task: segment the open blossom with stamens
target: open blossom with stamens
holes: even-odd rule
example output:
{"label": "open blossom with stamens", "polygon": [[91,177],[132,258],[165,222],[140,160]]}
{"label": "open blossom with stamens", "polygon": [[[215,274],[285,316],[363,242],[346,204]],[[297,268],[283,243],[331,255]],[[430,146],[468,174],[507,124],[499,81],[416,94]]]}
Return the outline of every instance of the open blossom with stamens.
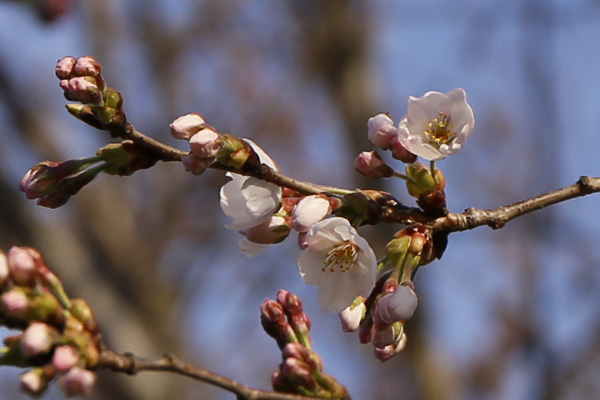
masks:
{"label": "open blossom with stamens", "polygon": [[308,231],[306,235],[307,248],[303,250],[298,259],[298,264],[302,278],[308,285],[319,285],[318,296],[319,304],[324,312],[339,313],[351,304],[358,295],[367,297],[372,289],[375,281],[377,260],[374,253],[365,239],[361,237],[345,218],[337,217],[332,217],[314,224]]}
{"label": "open blossom with stamens", "polygon": [[467,101],[464,89],[457,88],[445,94],[433,91],[425,93],[423,97],[418,98],[413,96],[409,97],[407,115],[400,121],[398,129],[398,140],[408,151],[427,160],[434,161],[440,160],[459,151],[474,128],[475,123],[473,111]]}
{"label": "open blossom with stamens", "polygon": [[[220,204],[223,211],[226,215],[235,219],[232,223],[226,226],[226,228],[239,230],[246,229],[259,225],[266,221],[279,209],[282,197],[282,189],[275,185],[255,178],[229,172],[225,175],[233,179],[221,188],[220,193]],[[253,141],[246,140],[258,155],[261,162],[274,169],[278,169],[274,161],[257,145]]]}

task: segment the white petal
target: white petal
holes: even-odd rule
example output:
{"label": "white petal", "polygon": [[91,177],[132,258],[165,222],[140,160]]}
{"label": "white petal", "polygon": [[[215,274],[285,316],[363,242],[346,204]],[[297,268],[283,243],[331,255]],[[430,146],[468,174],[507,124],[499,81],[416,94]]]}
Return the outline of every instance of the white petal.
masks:
{"label": "white petal", "polygon": [[250,258],[254,258],[263,253],[269,246],[268,244],[259,244],[252,242],[245,238],[239,242],[240,251]]}
{"label": "white petal", "polygon": [[331,211],[331,206],[328,200],[322,197],[316,195],[312,195],[303,198],[294,208],[292,212],[292,217],[294,228],[295,229],[300,232],[305,232],[314,224],[324,219]]}
{"label": "white petal", "polygon": [[250,144],[253,149],[257,154],[259,157],[260,162],[267,165],[273,169],[279,171],[279,169],[277,165],[273,159],[259,146],[256,143],[249,139],[242,139],[249,144]]}
{"label": "white petal", "polygon": [[309,249],[302,251],[299,256],[297,261],[300,274],[304,282],[310,285],[319,285],[323,274],[322,269],[324,266],[323,262],[325,257],[323,253],[311,251],[309,247]]}
{"label": "white petal", "polygon": [[275,185],[259,180],[255,178],[251,178],[237,174],[230,174],[232,181],[227,183],[221,188],[220,195],[221,199],[220,203],[223,211],[226,215],[234,219],[233,223],[226,225],[226,228],[236,230],[247,229],[265,222],[279,207],[281,196],[281,189]]}

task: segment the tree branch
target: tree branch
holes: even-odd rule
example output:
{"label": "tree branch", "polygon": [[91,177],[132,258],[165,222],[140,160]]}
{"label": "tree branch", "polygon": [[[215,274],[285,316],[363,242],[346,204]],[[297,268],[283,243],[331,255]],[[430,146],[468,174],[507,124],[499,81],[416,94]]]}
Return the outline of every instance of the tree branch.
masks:
{"label": "tree branch", "polygon": [[315,398],[298,395],[265,391],[248,387],[230,379],[203,368],[198,367],[180,360],[171,355],[165,355],[161,358],[151,359],[139,357],[131,353],[120,354],[111,350],[103,350],[100,356],[100,360],[97,368],[105,368],[114,371],[134,375],[142,371],[152,371],[169,372],[184,376],[216,386],[235,394],[238,400],[306,400]]}
{"label": "tree branch", "polygon": [[493,229],[497,229],[502,228],[505,224],[513,219],[523,215],[564,201],[594,193],[600,192],[600,177],[595,177],[581,176],[577,182],[569,186],[538,196],[512,204],[494,209],[484,210],[473,208],[469,208],[462,213],[451,213],[432,222],[431,227],[436,231],[453,232],[469,230],[482,225],[487,225]]}
{"label": "tree branch", "polygon": [[[582,176],[575,184],[544,194],[509,205],[493,209],[484,210],[471,207],[461,213],[449,213],[432,221],[421,209],[407,207],[389,196],[385,203],[381,205],[381,222],[408,224],[418,222],[429,225],[436,231],[448,233],[469,230],[486,224],[493,229],[500,229],[508,222],[523,215],[564,201],[594,193],[600,192],[600,177],[594,177]],[[346,195],[356,191],[328,186],[323,186],[297,180],[282,174],[262,163],[257,173],[248,175],[274,184],[292,189],[307,195],[313,194],[326,193]],[[153,139],[134,129],[131,124],[127,124],[125,131],[119,133],[120,137],[132,140],[158,154],[161,161],[181,161],[182,157],[188,153]],[[219,164],[213,165],[216,169],[232,170]]]}

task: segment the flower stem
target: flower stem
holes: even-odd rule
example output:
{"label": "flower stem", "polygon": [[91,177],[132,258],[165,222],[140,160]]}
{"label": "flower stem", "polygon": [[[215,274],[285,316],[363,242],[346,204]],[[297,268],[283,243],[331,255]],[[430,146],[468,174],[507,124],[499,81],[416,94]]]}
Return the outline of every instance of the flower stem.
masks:
{"label": "flower stem", "polygon": [[399,172],[395,170],[393,176],[404,180],[409,182],[416,183],[414,179],[407,175]]}

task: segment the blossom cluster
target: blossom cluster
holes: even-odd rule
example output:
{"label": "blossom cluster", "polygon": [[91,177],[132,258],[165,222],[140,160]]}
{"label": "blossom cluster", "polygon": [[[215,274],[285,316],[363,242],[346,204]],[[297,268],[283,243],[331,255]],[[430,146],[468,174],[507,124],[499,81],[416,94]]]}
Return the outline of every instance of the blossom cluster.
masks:
{"label": "blossom cluster", "polygon": [[[231,180],[220,189],[221,207],[226,215],[234,220],[226,228],[238,230],[244,237],[240,243],[240,250],[253,258],[270,245],[281,242],[293,231],[297,231],[300,253],[298,263],[300,275],[307,284],[319,286],[318,299],[323,312],[339,313],[346,331],[360,329],[361,342],[374,344],[376,358],[388,360],[405,346],[404,321],[411,317],[418,303],[412,279],[417,267],[432,261],[432,236],[427,230],[415,225],[398,233],[383,260],[379,262],[369,244],[355,229],[366,219],[356,217],[352,206],[353,194],[338,196],[325,192],[315,195],[304,195],[252,176],[245,164],[251,153],[258,157],[258,163],[278,171],[275,161],[255,143],[246,139],[235,141],[231,136],[220,134],[198,114],[192,113],[178,118],[170,125],[173,137],[189,141],[191,151],[183,160],[185,169],[198,175],[215,163],[235,167],[226,174]],[[407,114],[396,127],[389,114],[378,114],[368,121],[368,138],[376,147],[391,151],[392,157],[406,164],[405,174],[397,172],[376,152],[362,152],[355,161],[357,171],[373,178],[399,177],[405,179],[409,194],[416,198],[421,209],[432,216],[444,215],[446,211],[444,188],[446,183],[444,175],[432,163],[458,152],[474,127],[474,116],[463,89],[457,88],[447,93],[429,92],[420,98],[409,98]],[[417,161],[418,156],[430,161],[429,167]]]}
{"label": "blossom cluster", "polygon": [[59,279],[46,264],[38,251],[29,247],[13,247],[5,254],[0,251],[0,324],[9,328],[21,330],[21,333],[4,338],[4,347],[0,349],[0,364],[32,368],[21,375],[21,389],[31,395],[38,396],[45,392],[51,380],[57,378],[58,385],[66,397],[90,394],[96,380],[95,374],[89,370],[97,364],[100,356],[99,331],[92,312],[88,304],[83,299],[69,299],[66,295]]}
{"label": "blossom cluster", "polygon": [[[232,179],[222,187],[220,193],[220,204],[225,214],[234,220],[226,228],[237,230],[244,236],[239,245],[241,250],[249,256],[256,257],[270,245],[281,242],[294,230],[298,233],[299,247],[305,251],[298,261],[301,275],[308,284],[319,285],[319,302],[325,312],[341,312],[359,294],[368,295],[375,281],[376,262],[374,253],[366,241],[356,232],[347,219],[339,217],[329,217],[341,203],[337,199],[322,195],[303,195],[251,176],[228,172],[227,176]],[[209,126],[199,114],[189,114],[177,118],[171,125],[172,137],[189,141],[191,151],[183,161],[185,169],[194,173],[201,173],[214,162],[228,163],[221,155],[222,151],[232,155],[232,150],[224,150],[224,146],[233,139],[215,132],[215,128]],[[278,171],[278,166],[267,153],[252,141],[245,140],[260,163]],[[345,281],[343,285],[339,285],[338,279]],[[244,168],[243,163],[237,168]],[[241,151],[245,148],[238,146]]]}
{"label": "blossom cluster", "polygon": [[434,91],[427,92],[419,98],[410,95],[407,114],[400,121],[397,128],[389,114],[379,114],[369,119],[368,124],[368,137],[372,144],[384,150],[390,150],[393,157],[406,163],[413,163],[418,156],[430,161],[438,161],[458,152],[474,128],[475,124],[473,111],[466,100],[466,92],[461,88],[457,88],[445,94]]}
{"label": "blossom cluster", "polygon": [[[406,342],[404,323],[414,312],[418,302],[413,280],[417,268],[441,256],[447,238],[434,236],[428,227],[408,218],[409,226],[400,230],[387,246],[386,253],[379,261],[369,243],[357,231],[360,225],[378,223],[384,207],[405,207],[386,193],[366,190],[348,190],[314,185],[308,190],[282,183],[278,165],[262,148],[250,140],[219,132],[197,112],[178,117],[170,125],[171,136],[189,143],[189,153],[176,152],[186,171],[199,176],[209,168],[224,169],[229,180],[220,190],[220,204],[224,214],[233,220],[225,228],[237,230],[243,237],[238,246],[247,256],[256,257],[271,245],[279,243],[295,232],[301,252],[297,260],[300,275],[307,284],[318,286],[318,299],[323,312],[339,313],[345,330],[358,330],[362,343],[372,343],[379,359],[386,360],[403,348]],[[408,193],[417,199],[418,213],[431,220],[447,215],[445,192],[446,179],[435,163],[459,151],[474,128],[474,116],[463,89],[457,88],[447,93],[429,92],[419,98],[410,96],[406,115],[396,124],[389,114],[379,114],[369,119],[367,137],[372,144],[406,165],[404,172],[398,172],[375,151],[362,152],[355,161],[355,170],[372,178],[400,178],[405,180]],[[59,207],[101,171],[111,174],[128,175],[141,168],[147,168],[157,162],[157,152],[123,134],[134,130],[126,121],[120,94],[105,84],[100,65],[94,58],[87,57],[65,57],[59,61],[55,70],[66,98],[79,103],[66,106],[70,113],[89,124],[126,140],[100,148],[95,157],[58,163],[44,162],[33,167],[22,180],[21,188],[29,198],[38,198],[38,204],[49,207]],[[418,157],[430,162],[428,166],[417,161]]]}
{"label": "blossom cluster", "polygon": [[413,280],[417,269],[421,266],[429,263],[436,257],[432,233],[427,227],[420,225],[414,225],[399,231],[386,247],[386,256],[382,264],[381,273],[369,297],[358,296],[351,305],[340,313],[340,317],[342,328],[345,332],[353,332],[358,330],[361,343],[369,343],[373,345],[375,357],[381,361],[386,361],[390,359],[405,347],[408,338],[404,330],[404,323],[413,316],[419,302]]}

